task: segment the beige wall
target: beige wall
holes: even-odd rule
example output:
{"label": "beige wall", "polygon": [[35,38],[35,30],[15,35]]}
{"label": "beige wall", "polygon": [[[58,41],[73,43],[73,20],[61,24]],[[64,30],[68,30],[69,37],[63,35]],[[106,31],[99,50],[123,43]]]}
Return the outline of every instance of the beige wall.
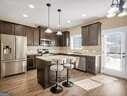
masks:
{"label": "beige wall", "polygon": [[81,26],[93,23],[98,22],[98,21],[102,23],[102,30],[114,28],[122,27],[123,26],[127,26],[127,16],[125,17],[123,17],[119,18],[121,17],[109,18],[111,19],[108,18],[97,20],[83,24],[82,25],[70,28],[67,30],[71,32],[71,36],[77,34],[81,34]]}

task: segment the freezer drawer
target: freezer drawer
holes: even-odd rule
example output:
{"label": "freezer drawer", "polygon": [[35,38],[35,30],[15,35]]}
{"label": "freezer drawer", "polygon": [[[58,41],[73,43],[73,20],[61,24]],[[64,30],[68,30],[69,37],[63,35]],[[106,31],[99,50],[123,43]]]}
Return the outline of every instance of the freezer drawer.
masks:
{"label": "freezer drawer", "polygon": [[26,61],[13,61],[9,62],[11,61],[7,62],[8,61],[4,62],[1,62],[1,78],[3,78],[3,77],[16,74],[26,72]]}

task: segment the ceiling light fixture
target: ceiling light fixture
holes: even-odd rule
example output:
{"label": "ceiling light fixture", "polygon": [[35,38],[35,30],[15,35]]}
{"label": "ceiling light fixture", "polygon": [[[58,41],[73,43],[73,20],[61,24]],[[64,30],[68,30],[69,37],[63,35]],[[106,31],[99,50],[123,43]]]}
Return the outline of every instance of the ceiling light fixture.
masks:
{"label": "ceiling light fixture", "polygon": [[112,0],[112,2],[111,7],[108,11],[107,17],[109,18],[117,16],[120,17],[126,16],[127,14],[127,1],[121,0]]}
{"label": "ceiling light fixture", "polygon": [[28,18],[29,16],[27,14],[23,14],[23,17]]}
{"label": "ceiling light fixture", "polygon": [[69,21],[68,19],[67,23],[71,23],[70,19]]}
{"label": "ceiling light fixture", "polygon": [[86,17],[86,14],[82,14],[82,17]]}
{"label": "ceiling light fixture", "polygon": [[36,7],[32,4],[29,4],[28,7],[32,9]]}
{"label": "ceiling light fixture", "polygon": [[52,30],[50,28],[50,9],[51,5],[52,4],[48,3],[46,5],[48,8],[48,27],[45,31],[45,33],[52,33]]}
{"label": "ceiling light fixture", "polygon": [[61,16],[60,12],[61,14],[61,9],[56,10],[58,11],[59,15],[59,24],[58,28],[59,28],[57,33],[55,34],[58,35],[62,35],[62,31],[61,24]]}

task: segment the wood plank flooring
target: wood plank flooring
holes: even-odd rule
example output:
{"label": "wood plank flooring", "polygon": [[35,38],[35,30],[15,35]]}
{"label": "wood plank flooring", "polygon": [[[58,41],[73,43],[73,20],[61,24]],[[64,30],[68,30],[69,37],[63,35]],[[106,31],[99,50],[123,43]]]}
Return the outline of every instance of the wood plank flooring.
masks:
{"label": "wood plank flooring", "polygon": [[[85,90],[75,85],[73,87],[69,88],[64,88],[63,92],[59,94],[52,94],[49,89],[44,89],[37,83],[36,70],[31,70],[33,71],[30,71],[25,74],[23,74],[6,78],[2,80],[0,80],[0,92],[6,92],[11,96],[127,96],[127,80],[124,80],[120,79],[116,81],[109,83],[95,89],[88,91]],[[93,75],[86,73],[75,70],[73,70],[72,73],[72,81],[76,81],[84,79],[89,79],[87,78],[93,77]]]}

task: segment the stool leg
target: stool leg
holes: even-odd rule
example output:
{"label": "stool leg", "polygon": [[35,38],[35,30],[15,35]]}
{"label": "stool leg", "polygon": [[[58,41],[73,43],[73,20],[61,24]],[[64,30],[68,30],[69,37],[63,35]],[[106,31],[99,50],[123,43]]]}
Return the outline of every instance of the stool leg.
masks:
{"label": "stool leg", "polygon": [[52,86],[50,90],[51,92],[56,94],[62,92],[63,90],[63,88],[59,85],[58,84],[58,71],[56,71],[56,83],[53,87]]}
{"label": "stool leg", "polygon": [[67,77],[66,81],[65,81],[61,84],[65,87],[72,87],[73,86],[73,82],[69,81],[69,69],[67,67]]}

